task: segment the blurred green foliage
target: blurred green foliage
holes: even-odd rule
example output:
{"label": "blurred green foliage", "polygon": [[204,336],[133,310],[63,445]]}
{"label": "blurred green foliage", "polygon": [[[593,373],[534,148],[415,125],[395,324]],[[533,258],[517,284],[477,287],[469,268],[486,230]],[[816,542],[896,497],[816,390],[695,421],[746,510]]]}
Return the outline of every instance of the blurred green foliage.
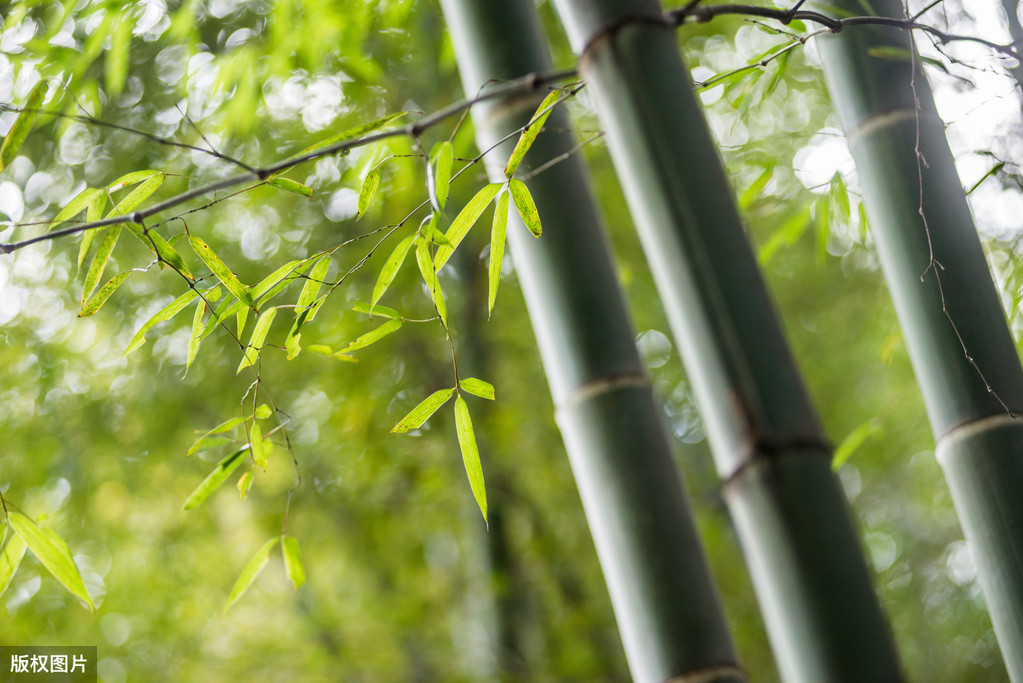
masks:
{"label": "blurred green foliage", "polygon": [[[287,361],[284,340],[293,315],[281,308],[258,364],[259,382],[237,370],[243,348],[222,329],[205,339],[186,375],[192,309],[152,329],[146,346],[122,360],[128,341],[148,318],[188,289],[179,275],[154,267],[132,276],[94,317],[77,319],[81,293],[77,237],[41,243],[0,259],[0,489],[5,499],[67,540],[98,610],[90,614],[29,555],[0,600],[0,639],[12,645],[98,644],[103,681],[130,680],[626,680],[628,674],[603,581],[552,414],[544,379],[508,257],[499,306],[487,322],[486,237],[478,230],[441,275],[462,376],[478,376],[496,385],[498,402],[470,401],[488,489],[491,529],[486,530],[466,480],[450,410],[443,410],[410,437],[387,434],[399,419],[434,390],[453,386],[449,346],[437,322],[411,323],[345,362],[307,352],[316,343],[339,349],[380,323],[350,309],[370,299],[382,262],[407,231],[387,239],[365,267],[346,274],[374,249],[374,229],[399,223],[427,197],[424,165],[408,140],[400,139],[300,166],[286,176],[313,189],[312,199],[263,185],[183,218],[249,286],[286,262],[334,249],[326,281],[345,279],[301,333],[307,351]],[[852,169],[838,164],[817,188],[805,173],[813,154],[840,155],[841,141],[813,57],[801,45],[759,67],[727,75],[788,43],[785,36],[746,21],[721,19],[679,33],[725,161],[793,345],[831,437],[848,458],[838,471],[858,519],[907,669],[915,680],[1004,681],[994,637],[932,446],[923,409],[861,214]],[[88,116],[260,165],[284,158],[352,126],[401,110],[429,112],[462,97],[439,10],[434,3],[267,0],[23,3],[8,6],[0,30],[0,101],[19,105],[41,78],[51,84],[46,109]],[[599,140],[586,148],[640,331],[638,341],[661,397],[744,664],[757,681],[776,680],[771,655],[707,450],[699,417],[605,152]],[[211,156],[68,118],[44,116],[0,179],[0,208],[19,224],[51,218],[82,188],[101,186],[130,171],[155,168],[169,175],[155,200],[237,171]],[[206,430],[265,401],[277,408],[267,470],[256,469],[245,501],[233,486],[246,464],[200,507],[184,513],[181,505],[219,459],[249,439],[242,426],[230,444],[185,455]],[[224,600],[248,560],[285,526],[301,545],[308,583],[294,592],[277,549],[247,595],[225,613]],[[418,320],[435,317],[414,267],[407,263],[380,302]],[[451,137],[456,160],[475,156],[469,122],[426,132],[423,148]],[[994,246],[1014,321],[1018,316],[1020,269],[1012,249]],[[462,207],[486,181],[475,167],[451,182],[449,207]],[[107,274],[150,263],[144,247],[123,243]],[[376,199],[356,222],[362,182],[374,167],[381,169]],[[598,126],[584,91],[568,104],[581,131]],[[541,7],[560,63],[572,63],[550,7]],[[0,229],[4,242],[40,233],[39,225]],[[164,236],[183,233],[185,221],[169,221]],[[0,130],[7,131],[17,114],[0,113]],[[283,296],[296,301],[301,282]]]}

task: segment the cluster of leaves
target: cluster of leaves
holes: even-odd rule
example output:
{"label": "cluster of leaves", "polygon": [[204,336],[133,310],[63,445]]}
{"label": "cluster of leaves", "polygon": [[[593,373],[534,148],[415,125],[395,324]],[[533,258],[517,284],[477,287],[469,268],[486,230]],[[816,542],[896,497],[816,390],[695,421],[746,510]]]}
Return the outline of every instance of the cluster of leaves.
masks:
{"label": "cluster of leaves", "polygon": [[[154,326],[170,320],[196,302],[186,356],[186,372],[192,366],[202,340],[233,318],[236,324],[232,333],[243,349],[237,372],[257,367],[279,309],[288,308],[294,319],[283,345],[289,361],[300,355],[302,327],[311,321],[340,282],[326,283],[332,255],[327,253],[285,263],[254,286],[246,286],[203,238],[190,232],[183,218],[184,231],[166,240],[135,212],[161,188],[168,174],[154,170],[130,172],[103,187],[86,187],[67,203],[49,224],[50,229],[66,225],[85,214],[77,261],[80,270],[92,254],[84,279],[79,317],[95,315],[133,272],[147,272],[154,263],[180,274],[189,289],[149,318],[133,336],[123,355],[141,348]],[[414,233],[401,240],[387,258],[377,278],[370,305],[355,303],[354,310],[387,320],[336,351],[323,344],[310,345],[307,350],[352,362],[351,352],[368,347],[401,328],[407,319],[394,309],[378,305],[413,247],[419,272],[450,343],[448,311],[438,274],[490,204],[495,205],[490,247],[488,312],[493,312],[501,275],[509,208],[513,203],[523,223],[537,238],[543,233],[538,212],[526,185],[514,176],[553,108],[562,100],[562,93],[555,89],[543,100],[530,122],[524,127],[505,167],[506,182],[487,184],[473,196],[443,233],[441,229],[450,192],[454,154],[451,139],[436,144],[425,160],[429,213]],[[409,413],[392,431],[399,434],[418,428],[442,405],[455,395],[455,424],[466,473],[483,519],[487,520],[487,501],[480,456],[464,392],[494,400],[494,386],[475,378],[459,379],[452,345],[456,386],[436,392]],[[253,465],[237,482],[243,501],[258,467],[265,471],[273,445],[267,437],[286,426],[281,421],[264,437],[258,421],[277,414],[264,403],[248,416],[229,419],[200,438],[187,453],[213,445],[210,438],[249,422],[248,443],[225,456],[185,502],[185,511],[197,507],[247,459]],[[139,240],[156,257],[148,266],[120,271],[100,285],[123,228]],[[26,138],[39,111],[46,88],[41,82],[32,92],[33,105],[25,107],[5,141],[5,155],[12,158]],[[372,133],[406,114],[400,112],[328,137],[294,156],[299,157]],[[375,164],[365,176],[358,201],[358,218],[366,214],[380,184],[383,164],[389,157]],[[266,562],[270,546],[266,545],[246,569],[227,602],[233,604]],[[266,183],[307,198],[314,193],[306,185],[276,174],[269,174]],[[186,241],[193,255],[209,274],[198,278],[174,245]],[[300,278],[305,282],[294,304],[268,304]],[[91,223],[126,216],[133,219],[94,228]],[[241,344],[251,312],[256,319],[246,344]],[[294,553],[285,552],[286,563],[299,563],[296,544]],[[470,160],[455,176],[477,163],[478,159]],[[405,225],[404,221],[389,231],[385,237]],[[109,201],[114,207],[103,215]]]}

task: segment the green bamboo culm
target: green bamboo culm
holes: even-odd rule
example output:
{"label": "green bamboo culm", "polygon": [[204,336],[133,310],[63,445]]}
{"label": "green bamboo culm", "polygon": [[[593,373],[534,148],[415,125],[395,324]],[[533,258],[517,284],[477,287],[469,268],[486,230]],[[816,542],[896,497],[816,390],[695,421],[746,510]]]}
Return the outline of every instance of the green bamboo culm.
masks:
{"label": "green bamboo culm", "polygon": [[[635,345],[635,331],[617,280],[608,241],[581,160],[573,155],[527,181],[543,223],[543,236],[536,240],[510,211],[508,237],[555,403],[557,415],[611,597],[631,672],[636,682],[652,683],[698,673],[702,682],[735,683],[744,680],[671,450],[671,443]],[[442,0],[466,93],[473,95],[494,79],[512,79],[553,69],[532,0]],[[529,96],[489,100],[477,104],[472,111],[479,149],[488,149],[526,125],[547,92],[539,90]],[[563,106],[554,110],[520,168],[532,169],[572,151],[575,144]],[[492,182],[505,182],[505,164],[517,137],[513,136],[485,158]]]}
{"label": "green bamboo culm", "polygon": [[[1023,681],[1023,422],[1023,374],[935,105],[907,31],[873,26],[850,26],[836,35],[823,37],[818,42],[829,90],[843,125],[856,165],[874,239],[935,435],[937,456],[942,466],[974,560],[1006,665],[1013,680]],[[870,4],[882,16],[904,18],[901,1],[877,1]],[[864,10],[857,0],[829,0],[826,10],[860,14]]]}
{"label": "green bamboo culm", "polygon": [[733,196],[680,55],[676,36],[656,0],[555,0],[606,133],[611,153],[705,422],[725,495],[742,544],[780,671],[786,681],[901,681],[899,661],[846,502],[831,467],[831,451],[787,345],[734,204]]}

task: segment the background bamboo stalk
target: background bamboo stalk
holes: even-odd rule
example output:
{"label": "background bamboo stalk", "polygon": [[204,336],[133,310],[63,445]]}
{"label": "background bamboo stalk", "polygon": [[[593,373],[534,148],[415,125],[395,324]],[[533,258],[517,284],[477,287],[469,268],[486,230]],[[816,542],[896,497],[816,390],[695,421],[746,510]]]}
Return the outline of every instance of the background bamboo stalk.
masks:
{"label": "background bamboo stalk", "polygon": [[[863,25],[819,40],[828,85],[855,160],[878,252],[937,441],[937,451],[974,559],[1006,664],[1013,680],[1023,680],[1023,495],[1023,423],[1015,416],[1023,410],[1023,374],[934,102],[908,32]],[[904,17],[901,2],[887,1],[872,5],[882,15]],[[858,1],[838,0],[830,5],[840,11],[863,12]]]}
{"label": "background bamboo stalk", "polygon": [[[552,391],[561,428],[606,579],[633,676],[638,681],[661,681],[698,671],[704,681],[745,681],[739,667],[658,408],[635,346],[633,325],[617,282],[610,249],[580,158],[573,156],[528,181],[545,228],[542,239],[534,239],[511,211],[508,236]],[[443,4],[467,94],[473,94],[490,81],[550,70],[552,64],[531,1],[444,0]],[[545,92],[524,98],[495,100],[477,105],[472,111],[480,149],[487,149],[528,122]],[[524,162],[533,167],[570,151],[575,145],[564,111],[556,109]],[[503,166],[514,143],[513,139],[486,158],[492,180],[504,180]]]}
{"label": "background bamboo stalk", "polygon": [[659,4],[653,1],[555,0],[606,131],[613,159],[704,418],[725,494],[743,546],[779,667],[785,679],[795,681],[886,681],[902,679],[898,660],[843,496],[831,468],[831,452],[778,323],[739,218],[728,183],[680,55],[674,30],[664,21]]}

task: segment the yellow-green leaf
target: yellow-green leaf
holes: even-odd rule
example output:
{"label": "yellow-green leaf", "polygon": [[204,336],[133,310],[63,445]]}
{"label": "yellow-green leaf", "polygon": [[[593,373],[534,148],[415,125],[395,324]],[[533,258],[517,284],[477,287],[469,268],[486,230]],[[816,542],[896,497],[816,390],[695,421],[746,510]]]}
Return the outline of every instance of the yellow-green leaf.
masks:
{"label": "yellow-green leaf", "polygon": [[18,568],[27,548],[25,541],[19,536],[15,534],[9,540],[0,555],[0,595],[2,595],[10,584],[17,569]]}
{"label": "yellow-green leaf", "polygon": [[448,198],[452,164],[453,160],[453,148],[450,141],[444,141],[437,144],[431,152],[428,167],[428,189],[434,209],[438,213],[442,212]]}
{"label": "yellow-green leaf", "polygon": [[383,127],[389,123],[410,113],[404,111],[389,115],[377,120],[350,128],[327,138],[303,150],[294,156],[303,156],[314,151],[321,149],[346,140],[354,140],[365,136]]}
{"label": "yellow-green leaf", "polygon": [[103,273],[115,247],[121,231],[121,225],[113,225],[103,231],[103,238],[91,263],[83,285],[82,298],[83,308],[101,280]]}
{"label": "yellow-green leaf", "polygon": [[43,530],[27,517],[19,513],[11,511],[7,515],[12,528],[44,566],[60,583],[89,607],[90,611],[96,608],[87,590],[67,545],[55,532]]}
{"label": "yellow-green leaf", "polygon": [[201,341],[201,336],[206,308],[206,301],[203,299],[199,299],[193,317],[193,321],[187,349],[186,362],[186,374],[194,360]]}
{"label": "yellow-green leaf", "polygon": [[292,536],[282,535],[281,540],[282,553],[287,576],[297,591],[305,582],[305,572],[298,540]]}
{"label": "yellow-green leaf", "polygon": [[41,80],[33,88],[26,99],[23,109],[17,117],[0,146],[0,173],[12,162],[32,129],[34,121],[44,100],[48,87],[47,83]]}
{"label": "yellow-green leaf", "polygon": [[260,314],[252,333],[249,343],[245,350],[244,356],[236,372],[239,372],[246,367],[253,365],[257,359],[278,309],[276,308],[271,308]]}
{"label": "yellow-green leaf", "polygon": [[543,100],[535,113],[521,134],[518,141],[509,158],[505,168],[505,176],[510,179],[513,175],[538,135],[558,100],[560,96],[559,91],[553,91]]}
{"label": "yellow-green leaf", "polygon": [[509,193],[501,193],[495,207],[490,245],[488,289],[488,316],[492,313],[495,303],[501,275],[506,238],[506,234],[509,205]]}
{"label": "yellow-green leaf", "polygon": [[410,235],[398,243],[388,258],[381,270],[373,290],[371,307],[377,303],[391,284],[404,261],[411,246],[415,238],[415,235]]}
{"label": "yellow-green leaf", "polygon": [[373,169],[366,175],[358,198],[357,207],[357,220],[361,218],[366,212],[371,204],[380,183],[381,177],[381,171],[379,167]]}
{"label": "yellow-green leaf", "polygon": [[418,428],[449,400],[455,392],[455,388],[449,388],[436,391],[425,399],[400,420],[391,431],[391,433],[405,433]]}
{"label": "yellow-green leaf", "polygon": [[264,445],[262,433],[256,421],[253,421],[249,431],[250,441],[250,448],[254,463],[265,471],[267,468],[267,454]]}
{"label": "yellow-green leaf", "polygon": [[269,185],[306,197],[313,197],[313,192],[312,188],[291,179],[280,177],[272,177],[267,181]]}
{"label": "yellow-green leaf", "polygon": [[[114,206],[108,214],[108,217],[127,215],[134,211],[141,203],[150,197],[162,184],[166,177],[164,173],[146,170],[124,176],[118,181],[124,185],[133,184],[131,181],[137,177],[141,183]],[[136,229],[141,233],[141,227],[136,225]]]}
{"label": "yellow-green leaf", "polygon": [[242,474],[237,483],[237,487],[240,495],[240,499],[244,501],[252,485],[254,478],[253,472],[251,470]]}
{"label": "yellow-green leaf", "polygon": [[521,219],[525,225],[536,238],[541,236],[542,230],[539,216],[535,205],[527,187],[522,181],[512,178],[509,182],[509,190],[514,203]]}
{"label": "yellow-green leaf", "polygon": [[[107,194],[102,192],[89,204],[86,216],[86,221],[91,222],[97,220],[101,217],[106,205],[107,199]],[[97,234],[97,230],[86,230],[82,235],[77,262],[77,267],[80,270]]]}
{"label": "yellow-green leaf", "polygon": [[487,521],[487,504],[485,486],[479,452],[471,420],[466,402],[459,394],[455,403],[455,413],[456,431],[463,459],[463,463],[468,477],[473,494],[485,521]]}
{"label": "yellow-green leaf", "polygon": [[110,193],[141,182],[150,178],[156,175],[163,175],[160,171],[149,169],[131,172],[120,177],[108,185],[107,188]]}
{"label": "yellow-green leaf", "polygon": [[183,309],[193,300],[198,296],[198,292],[193,289],[189,290],[162,309],[144,324],[131,340],[122,357],[127,355],[145,343],[146,339],[145,335],[152,327],[161,322],[167,321]]}
{"label": "yellow-green leaf", "polygon": [[361,349],[375,343],[396,331],[402,327],[403,321],[391,319],[384,323],[378,327],[362,335],[348,344],[340,353],[345,353]]}
{"label": "yellow-green leaf", "polygon": [[213,273],[238,300],[251,307],[253,303],[251,295],[246,288],[226,265],[200,237],[190,234],[188,238],[194,252]]}
{"label": "yellow-green leaf", "polygon": [[50,224],[51,229],[55,226],[76,216],[91,205],[99,197],[105,197],[104,191],[100,188],[86,188],[65,205]]}
{"label": "yellow-green leaf", "polygon": [[416,260],[423,278],[431,294],[432,300],[444,326],[447,327],[447,311],[442,289],[435,270],[435,263],[430,257],[428,240],[421,238],[417,240],[416,251]]}
{"label": "yellow-green leaf", "polygon": [[434,270],[439,271],[447,261],[486,208],[504,185],[500,183],[493,183],[485,186],[471,199],[453,221],[445,234],[451,246],[440,246],[434,258]]}
{"label": "yellow-green leaf", "polygon": [[108,50],[104,60],[105,74],[105,83],[107,92],[114,96],[119,95],[124,85],[128,71],[129,57],[129,46],[131,38],[132,21],[127,14],[123,14],[117,26],[112,33],[110,49]]}
{"label": "yellow-green leaf", "polygon": [[881,421],[877,418],[872,418],[853,429],[835,449],[832,463],[832,467],[836,471],[866,442],[884,432]]}
{"label": "yellow-green leaf", "polygon": [[295,309],[296,315],[310,308],[317,296],[329,269],[330,263],[330,256],[324,256],[319,259],[312,268],[300,294]]}
{"label": "yellow-green leaf", "polygon": [[95,295],[91,297],[88,302],[84,304],[78,317],[86,317],[95,314],[133,271],[130,270],[119,273],[113,277],[97,291]]}
{"label": "yellow-green leaf", "polygon": [[364,302],[355,302],[352,307],[353,311],[374,316],[396,319],[402,319],[403,317],[397,310],[385,306],[374,304],[368,304]]}
{"label": "yellow-green leaf", "polygon": [[278,537],[274,537],[265,543],[256,553],[243,570],[227,598],[224,609],[226,611],[243,596],[258,576],[269,560],[269,555],[272,549],[278,542]]}
{"label": "yellow-green leaf", "polygon": [[245,421],[246,418],[240,416],[225,421],[215,427],[207,432],[190,447],[185,456],[190,456],[199,450],[203,443],[208,437],[228,431],[234,428]]}
{"label": "yellow-green leaf", "polygon": [[495,390],[492,384],[477,378],[470,377],[461,380],[459,383],[460,388],[470,394],[486,399],[491,400],[495,400]]}
{"label": "yellow-green leaf", "polygon": [[290,282],[298,277],[306,262],[299,260],[293,260],[281,266],[253,287],[250,292],[252,299],[257,301],[257,308],[261,307],[274,296],[285,288]]}
{"label": "yellow-green leaf", "polygon": [[194,509],[204,502],[245,460],[244,455],[250,450],[246,447],[235,451],[221,460],[205,479],[198,485],[185,502],[182,509],[186,511]]}
{"label": "yellow-green leaf", "polygon": [[258,419],[266,419],[270,417],[274,413],[270,406],[264,403],[260,405],[255,409],[254,413],[254,417]]}

